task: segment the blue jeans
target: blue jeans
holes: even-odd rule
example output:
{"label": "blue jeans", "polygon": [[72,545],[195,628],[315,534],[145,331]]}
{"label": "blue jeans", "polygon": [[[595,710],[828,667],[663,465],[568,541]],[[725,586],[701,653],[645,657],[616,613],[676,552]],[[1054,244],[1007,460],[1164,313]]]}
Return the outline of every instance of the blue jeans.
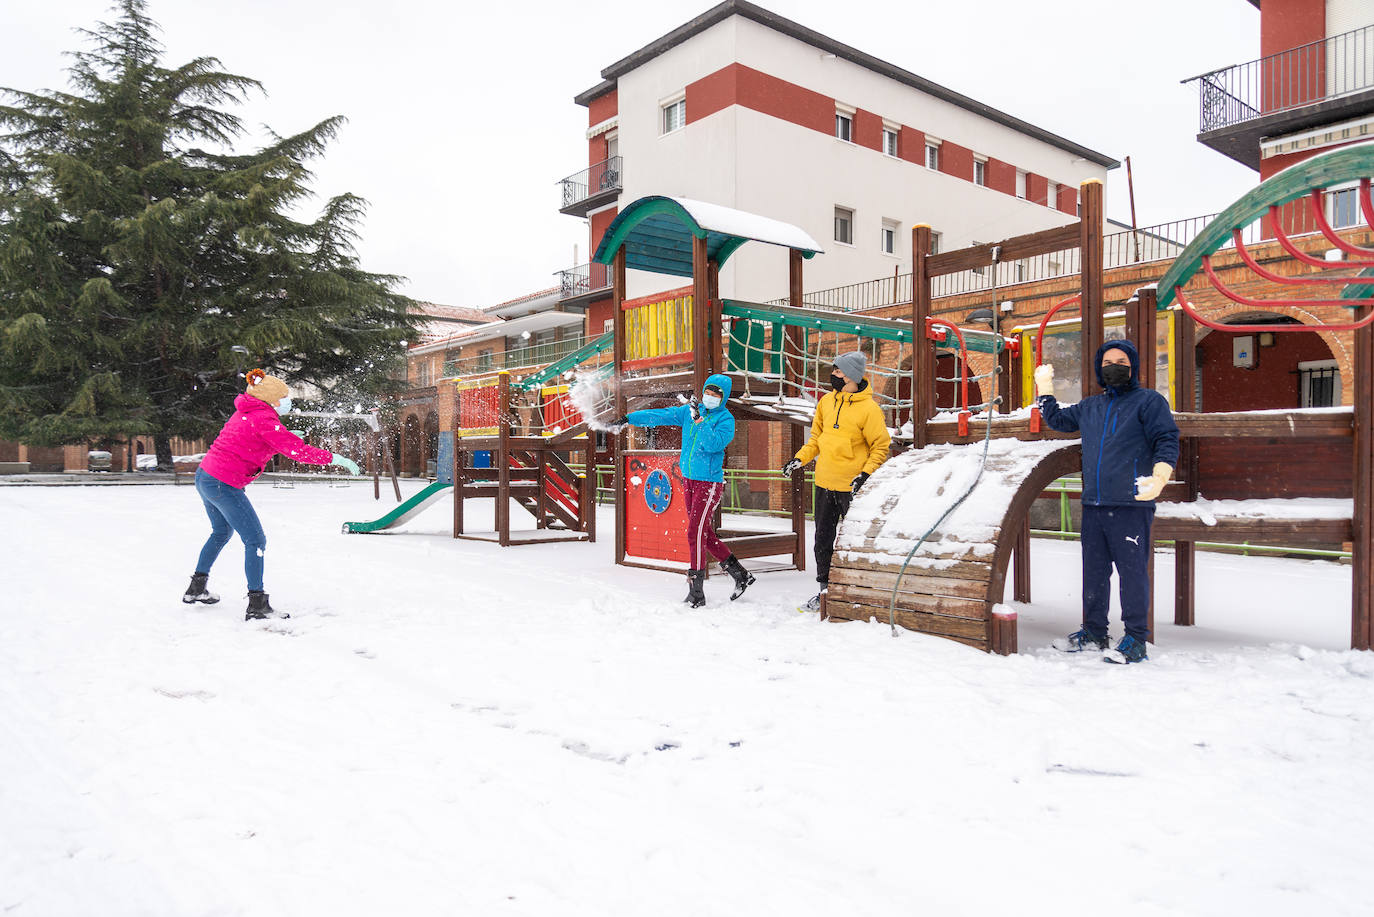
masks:
{"label": "blue jeans", "polygon": [[266,538],[258,517],[244,490],[222,482],[198,468],[195,477],[196,489],[203,502],[212,527],[212,532],[201,550],[195,572],[208,574],[216,559],[235,531],[246,549],[244,567],[249,591],[262,591]]}
{"label": "blue jeans", "polygon": [[1106,638],[1108,631],[1108,614],[1110,599],[1110,579],[1114,566],[1118,575],[1120,600],[1125,633],[1144,643],[1147,635],[1150,594],[1149,563],[1153,548],[1150,535],[1155,509],[1152,503],[1135,506],[1083,506],[1081,530],[1083,602],[1083,628],[1095,636]]}

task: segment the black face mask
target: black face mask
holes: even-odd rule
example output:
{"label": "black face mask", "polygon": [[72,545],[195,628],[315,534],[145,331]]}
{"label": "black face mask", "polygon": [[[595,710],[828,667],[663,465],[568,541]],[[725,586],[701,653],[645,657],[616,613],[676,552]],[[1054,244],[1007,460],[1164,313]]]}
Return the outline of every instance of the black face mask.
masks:
{"label": "black face mask", "polygon": [[1106,364],[1101,367],[1101,377],[1108,388],[1120,388],[1126,386],[1131,381],[1131,369],[1129,365],[1114,364]]}
{"label": "black face mask", "polygon": [[840,376],[832,373],[830,377],[830,383],[832,390],[837,392],[841,391],[846,384],[846,380]]}

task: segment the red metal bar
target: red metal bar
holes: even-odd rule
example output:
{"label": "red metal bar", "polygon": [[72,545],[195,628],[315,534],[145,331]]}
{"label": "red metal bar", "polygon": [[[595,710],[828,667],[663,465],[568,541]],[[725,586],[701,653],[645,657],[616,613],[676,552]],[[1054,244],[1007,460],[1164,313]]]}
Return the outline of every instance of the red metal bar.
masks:
{"label": "red metal bar", "polygon": [[961,397],[962,409],[959,414],[958,421],[958,431],[960,436],[968,435],[969,404],[968,389],[968,353],[962,333],[958,326],[946,320],[934,317],[927,317],[928,331],[933,330],[936,325],[952,329],[959,344],[959,354],[961,369]]}
{"label": "red metal bar", "polygon": [[[1244,263],[1263,279],[1282,284],[1304,284],[1349,285],[1357,278],[1345,277],[1320,277],[1312,276],[1286,277],[1274,273],[1261,266],[1248,251],[1243,242],[1243,234],[1241,229],[1233,229],[1233,240],[1237,251]],[[1344,264],[1349,262],[1340,262]]]}
{"label": "red metal bar", "polygon": [[[1294,245],[1282,228],[1279,223],[1277,206],[1270,206],[1268,212],[1272,229],[1281,246],[1292,256],[1303,263],[1324,268],[1330,268],[1330,263],[1303,252]],[[1349,260],[1341,262],[1345,266],[1374,267],[1374,261],[1358,261]]]}
{"label": "red metal bar", "polygon": [[[1276,306],[1303,308],[1333,306],[1349,306],[1374,305],[1374,299],[1297,300],[1278,299],[1260,300],[1245,297],[1231,290],[1222,283],[1212,267],[1209,255],[1202,257],[1203,267],[1214,288],[1233,302],[1259,308],[1269,308]],[[1360,282],[1359,278],[1349,278],[1346,285],[1356,284]],[[1336,325],[1322,326],[1333,330]]]}
{"label": "red metal bar", "polygon": [[1314,189],[1309,194],[1308,201],[1310,210],[1319,229],[1325,237],[1340,249],[1346,253],[1364,257],[1374,256],[1374,250],[1364,248],[1348,242],[1337,235],[1325,217],[1321,189]]}
{"label": "red metal bar", "polygon": [[1081,293],[1072,295],[1053,306],[1042,319],[1037,332],[1035,345],[1036,367],[1042,364],[1042,344],[1044,333],[1048,323],[1055,313],[1065,306],[1081,301]]}
{"label": "red metal bar", "polygon": [[[1316,331],[1352,331],[1370,324],[1374,319],[1374,311],[1358,322],[1338,324],[1313,324],[1225,325],[1203,318],[1186,298],[1183,293],[1181,286],[1175,286],[1175,294],[1184,312],[1195,321],[1210,329],[1234,333],[1283,332]],[[1350,300],[1341,302],[1357,303],[1362,301]]]}

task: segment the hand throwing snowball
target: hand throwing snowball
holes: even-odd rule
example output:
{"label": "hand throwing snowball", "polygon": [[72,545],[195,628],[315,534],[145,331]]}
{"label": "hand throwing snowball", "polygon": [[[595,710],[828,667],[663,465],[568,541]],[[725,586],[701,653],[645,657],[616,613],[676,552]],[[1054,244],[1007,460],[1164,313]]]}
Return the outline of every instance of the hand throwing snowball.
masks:
{"label": "hand throwing snowball", "polygon": [[685,602],[695,608],[705,604],[704,585],[708,551],[736,583],[730,600],[738,599],[755,580],[718,537],[710,522],[723,496],[724,484],[723,466],[725,449],[735,436],[735,420],[726,407],[732,386],[729,376],[711,375],[707,379],[699,402],[681,397],[682,403],[675,407],[635,411],[616,421],[636,426],[678,426],[682,428],[682,444],[679,463],[685,486],[687,504],[690,565],[688,572],[689,590]]}
{"label": "hand throwing snowball", "polygon": [[1179,432],[1167,402],[1161,394],[1139,384],[1139,355],[1130,341],[1114,340],[1102,344],[1095,357],[1097,381],[1106,391],[1070,406],[1060,406],[1053,393],[1053,368],[1046,363],[1035,370],[1038,404],[1045,423],[1054,430],[1081,434],[1083,461],[1082,523],[1081,527],[1083,602],[1082,628],[1054,644],[1055,648],[1072,653],[1089,648],[1107,651],[1111,568],[1116,567],[1125,634],[1114,651],[1108,651],[1107,661],[1127,663],[1146,661],[1149,590],[1148,565],[1153,546],[1150,537],[1156,499],[1168,481],[1179,455]]}
{"label": "hand throwing snowball", "polygon": [[280,453],[298,462],[316,465],[338,465],[357,476],[361,469],[349,458],[309,445],[283,425],[279,415],[290,411],[291,401],[286,383],[256,368],[247,374],[248,385],[245,393],[235,398],[235,411],[215,439],[197,471],[195,481],[213,530],[202,548],[189,586],[182,600],[186,603],[218,603],[219,597],[206,589],[209,573],[218,555],[236,531],[245,549],[245,573],[249,592],[245,620],[288,616],[274,611],[262,586],[266,538],[256,513],[244,490],[263,471],[268,460]]}

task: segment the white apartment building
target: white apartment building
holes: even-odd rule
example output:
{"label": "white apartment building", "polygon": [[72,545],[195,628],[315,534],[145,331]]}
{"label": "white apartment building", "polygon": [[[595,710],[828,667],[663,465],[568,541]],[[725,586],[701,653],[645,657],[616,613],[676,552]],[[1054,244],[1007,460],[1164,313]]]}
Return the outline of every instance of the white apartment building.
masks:
{"label": "white apartment building", "polygon": [[[932,225],[940,251],[1074,222],[1080,181],[1104,179],[1116,161],[741,0],[728,0],[605,69],[601,83],[575,97],[589,112],[589,169],[564,181],[564,213],[588,217],[592,252],[621,205],[656,193],[711,202],[795,224],[819,242],[826,253],[807,262],[805,288],[810,291],[910,272],[910,227],[919,221]],[[786,251],[771,246],[746,246],[722,269],[722,296],[761,302],[786,296]],[[590,330],[600,330],[606,274],[599,264],[564,274],[564,294],[589,306]],[[631,273],[630,296],[643,295],[676,285],[678,279]]]}

